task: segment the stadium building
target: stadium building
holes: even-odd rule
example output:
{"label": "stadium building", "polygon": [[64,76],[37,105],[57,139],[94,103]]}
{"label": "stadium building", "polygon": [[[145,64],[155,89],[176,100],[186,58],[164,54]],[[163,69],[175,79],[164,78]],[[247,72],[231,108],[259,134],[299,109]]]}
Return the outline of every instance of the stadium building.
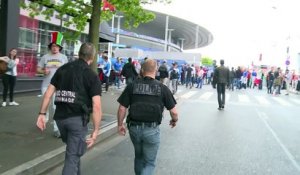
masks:
{"label": "stadium building", "polygon": [[[137,28],[125,29],[123,23],[122,16],[114,16],[111,21],[101,23],[100,30],[99,47],[100,51],[109,50],[118,54],[127,54],[135,52],[140,54],[135,58],[149,56],[162,59],[191,59],[200,58],[202,54],[182,54],[184,50],[193,49],[203,47],[208,45],[212,42],[213,38],[211,33],[203,27],[199,25],[180,18],[157,12],[153,12],[157,16],[154,20],[146,24],[142,24]],[[66,15],[63,20],[59,19],[57,14],[53,14],[50,21],[43,18],[45,17],[38,16],[34,18],[29,17],[29,12],[20,8],[20,0],[0,0],[0,56],[6,55],[11,48],[17,48],[20,62],[17,68],[18,74],[16,91],[21,91],[36,90],[40,88],[42,77],[36,77],[36,71],[37,63],[42,56],[48,52],[48,45],[50,41],[50,32],[55,31],[72,31],[76,28],[64,28],[63,23],[72,17]],[[87,42],[88,24],[85,30],[81,35],[77,42],[65,40],[63,52],[71,61],[77,53],[81,42]],[[27,3],[31,2],[28,0],[23,0]],[[42,9],[47,7],[39,7]]]}

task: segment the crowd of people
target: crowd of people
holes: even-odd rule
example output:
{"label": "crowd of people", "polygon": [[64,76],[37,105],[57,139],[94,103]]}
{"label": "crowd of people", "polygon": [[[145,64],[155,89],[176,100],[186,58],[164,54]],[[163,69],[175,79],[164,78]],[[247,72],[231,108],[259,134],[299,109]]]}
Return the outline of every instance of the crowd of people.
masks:
{"label": "crowd of people", "polygon": [[[163,61],[157,61],[157,65],[158,69],[156,73],[155,79],[159,80],[168,87],[169,87],[174,95],[177,91],[178,85],[184,85],[190,89],[194,87],[201,89],[204,84],[210,84],[212,81],[213,71],[213,67],[195,66],[193,64],[189,64],[185,63],[180,65],[175,61],[170,64],[165,60]],[[142,63],[148,58],[141,60],[134,60],[131,58],[126,59],[118,57],[112,61],[107,57],[106,52],[101,56],[102,58],[98,63],[98,67],[99,77],[103,84],[104,83],[106,87],[113,84],[116,88],[121,89],[121,85],[130,83],[141,75],[140,71]],[[111,72],[109,76],[105,76],[107,72]],[[108,89],[107,87],[103,92],[107,91]]]}
{"label": "crowd of people", "polygon": [[238,67],[237,69],[232,68],[230,72],[230,84],[229,89],[232,90],[237,89],[256,88],[262,90],[265,86],[268,94],[277,95],[281,94],[281,90],[286,90],[286,95],[289,95],[290,92],[299,92],[300,90],[299,76],[294,72],[296,71],[291,71],[287,69],[284,72],[279,66],[278,68],[274,67],[267,69],[256,68],[252,69]]}
{"label": "crowd of people", "polygon": [[[290,92],[300,92],[300,83],[298,83],[299,77],[294,71],[287,70],[283,71],[282,69],[274,67],[266,68],[262,68],[258,67],[254,68],[247,68],[239,66],[235,68],[233,66],[230,70],[229,79],[230,77],[229,85],[226,87],[230,90],[238,90],[250,88],[256,88],[260,90],[266,88],[269,94],[277,95],[281,94],[280,89],[286,89],[286,95]],[[170,89],[174,95],[177,91],[178,85],[183,85],[187,88],[197,88],[201,89],[204,84],[211,84],[215,67],[211,66],[196,66],[193,64],[189,64],[185,63],[180,65],[175,61],[171,64],[168,64],[168,61],[164,60],[165,61],[157,61],[158,70],[155,78],[170,88]],[[104,61],[99,65],[100,79],[104,83],[110,85],[115,85],[119,90],[122,83],[125,85],[131,82],[138,77],[139,77],[141,65],[144,60],[133,60],[132,58],[128,58],[126,64],[124,59],[118,57],[113,64],[109,60],[108,63]],[[103,75],[103,71],[109,71],[111,72],[109,77]],[[110,68],[106,66],[110,64]],[[102,57],[106,59],[106,56]]]}

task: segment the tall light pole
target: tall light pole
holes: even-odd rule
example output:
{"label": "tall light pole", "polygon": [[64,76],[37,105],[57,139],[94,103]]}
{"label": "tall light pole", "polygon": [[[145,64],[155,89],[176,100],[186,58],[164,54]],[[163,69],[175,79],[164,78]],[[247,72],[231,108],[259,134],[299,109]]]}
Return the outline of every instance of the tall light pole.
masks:
{"label": "tall light pole", "polygon": [[[173,31],[176,29],[168,29],[168,45],[172,44],[171,43],[172,30]],[[168,48],[168,53],[170,50],[170,45]]]}

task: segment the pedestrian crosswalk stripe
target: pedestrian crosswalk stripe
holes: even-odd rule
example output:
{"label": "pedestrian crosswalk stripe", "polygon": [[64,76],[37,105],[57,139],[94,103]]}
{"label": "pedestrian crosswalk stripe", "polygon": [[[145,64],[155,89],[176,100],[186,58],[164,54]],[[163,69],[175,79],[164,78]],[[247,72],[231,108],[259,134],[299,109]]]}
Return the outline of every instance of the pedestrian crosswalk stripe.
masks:
{"label": "pedestrian crosswalk stripe", "polygon": [[270,105],[271,104],[265,97],[259,96],[255,96],[255,97],[259,103],[259,104],[264,105]]}
{"label": "pedestrian crosswalk stripe", "polygon": [[190,91],[181,96],[183,98],[187,99],[196,94],[198,92],[196,91]]}
{"label": "pedestrian crosswalk stripe", "polygon": [[206,100],[210,99],[210,97],[215,93],[211,92],[206,92],[200,96],[199,99],[200,100]]}
{"label": "pedestrian crosswalk stripe", "polygon": [[288,102],[282,99],[277,97],[273,97],[273,99],[279,103],[280,105],[287,106],[291,106],[291,103]]}
{"label": "pedestrian crosswalk stripe", "polygon": [[230,94],[225,94],[225,101],[228,102],[231,96]]}
{"label": "pedestrian crosswalk stripe", "polygon": [[300,105],[300,100],[296,99],[291,99],[293,102],[299,105]]}
{"label": "pedestrian crosswalk stripe", "polygon": [[250,102],[249,97],[246,95],[238,95],[238,98],[240,102]]}

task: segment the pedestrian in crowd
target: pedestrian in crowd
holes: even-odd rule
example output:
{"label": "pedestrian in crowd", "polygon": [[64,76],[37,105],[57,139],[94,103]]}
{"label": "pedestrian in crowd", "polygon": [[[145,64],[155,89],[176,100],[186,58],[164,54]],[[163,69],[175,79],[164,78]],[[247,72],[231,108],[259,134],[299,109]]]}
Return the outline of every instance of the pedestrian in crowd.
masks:
{"label": "pedestrian in crowd", "polygon": [[121,76],[122,66],[123,66],[122,62],[122,58],[118,57],[117,56],[117,61],[113,64],[113,68],[115,77],[115,87],[116,85],[119,90],[120,88]]}
{"label": "pedestrian in crowd", "polygon": [[221,59],[220,62],[221,65],[215,69],[214,73],[213,82],[213,88],[217,88],[218,100],[218,105],[219,105],[218,109],[220,110],[224,109],[225,103],[225,90],[227,85],[229,85],[229,74],[230,72],[228,68],[224,66],[224,60]]}
{"label": "pedestrian in crowd", "polygon": [[133,82],[133,80],[135,80],[137,78],[138,74],[136,71],[136,70],[133,64],[132,63],[132,57],[131,59],[129,56],[128,61],[123,67],[121,74],[123,76],[126,78],[126,85],[127,85]]}
{"label": "pedestrian in crowd", "polygon": [[177,91],[178,87],[179,71],[177,62],[174,62],[172,65],[172,67],[170,71],[170,79],[172,87],[172,92],[174,95]]}
{"label": "pedestrian in crowd", "polygon": [[211,84],[212,77],[213,71],[213,69],[212,68],[208,68],[207,73],[207,83],[208,85]]}
{"label": "pedestrian in crowd", "polygon": [[283,77],[281,73],[281,69],[278,67],[276,71],[274,73],[274,86],[273,95],[278,95],[282,93],[280,92],[283,81]]}
{"label": "pedestrian in crowd", "polygon": [[242,85],[241,79],[243,74],[240,67],[238,66],[236,71],[235,74],[235,79],[234,80],[236,85],[236,89],[241,89]]}
{"label": "pedestrian in crowd", "polygon": [[132,143],[135,151],[134,170],[136,175],[153,175],[154,173],[156,158],[160,143],[160,132],[159,125],[161,124],[164,107],[166,107],[170,112],[171,117],[170,124],[171,128],[175,127],[178,120],[178,116],[176,108],[176,101],[168,87],[155,79],[155,75],[157,67],[156,60],[148,58],[142,65],[142,70],[143,78],[138,79],[126,87],[126,88],[118,99],[119,104],[118,115],[118,131],[120,135],[125,135],[126,131],[123,121],[125,117],[128,106],[129,108],[129,113],[127,117],[127,125]]}
{"label": "pedestrian in crowd", "polygon": [[7,57],[2,57],[2,60],[7,63],[7,67],[5,72],[2,77],[3,88],[3,92],[2,96],[3,98],[2,107],[5,107],[7,104],[7,99],[8,89],[9,91],[9,101],[8,105],[13,106],[17,106],[20,104],[14,101],[14,91],[16,83],[17,71],[17,66],[19,63],[19,58],[17,58],[17,50],[16,48],[12,48],[12,50],[11,48]]}
{"label": "pedestrian in crowd", "polygon": [[[55,93],[55,103],[57,107],[55,111],[54,118],[58,125],[61,135],[61,139],[67,145],[66,147],[65,160],[62,175],[80,175],[80,158],[86,151],[86,149],[91,147],[95,142],[97,137],[102,114],[101,107],[101,83],[97,75],[89,66],[93,62],[96,53],[95,48],[91,43],[83,43],[79,51],[79,59],[66,64],[60,67],[56,72],[51,80],[51,82],[45,93],[37,120],[36,126],[42,131],[46,129],[46,115],[48,106],[52,97]],[[88,130],[87,125],[89,121],[91,111],[92,111],[93,127],[93,132],[87,140],[86,137]]]}
{"label": "pedestrian in crowd", "polygon": [[232,67],[230,72],[229,75],[229,90],[235,91],[234,90],[235,83],[234,85],[235,71],[233,67]]}
{"label": "pedestrian in crowd", "polygon": [[255,69],[254,68],[251,74],[251,79],[250,88],[252,85],[253,90],[256,85],[255,80],[256,82],[257,74],[257,73]]}
{"label": "pedestrian in crowd", "polygon": [[189,88],[191,89],[193,85],[192,81],[194,81],[192,79],[193,69],[188,63],[186,70],[186,76],[185,80],[186,84],[186,88],[190,87]]}
{"label": "pedestrian in crowd", "polygon": [[[50,83],[51,79],[55,73],[58,68],[68,62],[67,58],[64,54],[60,53],[63,49],[62,44],[63,35],[59,32],[52,32],[51,35],[51,41],[49,45],[48,44],[49,53],[48,53],[42,57],[38,63],[37,68],[37,73],[43,74],[44,78],[41,87],[42,94],[44,95]],[[57,125],[55,121],[53,121],[53,132],[55,137],[60,137],[60,133],[58,129]],[[54,99],[50,100],[52,101],[51,106],[54,112],[55,108]],[[46,113],[46,121],[50,120],[49,119],[49,110],[47,110]]]}
{"label": "pedestrian in crowd", "polygon": [[246,89],[248,80],[248,74],[249,74],[247,69],[246,68],[243,72],[241,80],[241,87],[245,89]]}
{"label": "pedestrian in crowd", "polygon": [[196,70],[194,64],[191,65],[192,70],[191,75],[191,87],[194,87],[194,85],[196,81]]}
{"label": "pedestrian in crowd", "polygon": [[294,69],[292,72],[292,90],[295,91],[297,86],[298,80],[298,74],[297,76]]}
{"label": "pedestrian in crowd", "polygon": [[159,67],[158,72],[159,72],[160,80],[164,85],[168,86],[168,81],[169,73],[167,65],[167,62],[165,61],[163,61],[163,64]]}
{"label": "pedestrian in crowd", "polygon": [[196,80],[197,84],[196,88],[200,88],[201,89],[204,82],[204,78],[203,80],[204,75],[204,71],[202,66],[201,65],[198,71],[196,71]]}
{"label": "pedestrian in crowd", "polygon": [[290,87],[292,83],[292,73],[287,69],[285,73],[284,79],[285,83],[285,87],[286,91],[285,95],[289,95],[290,89]]}
{"label": "pedestrian in crowd", "polygon": [[111,64],[111,60],[109,59],[107,54],[105,52],[102,56],[103,60],[104,60],[103,65],[103,72],[104,78],[105,88],[105,92],[108,92],[109,84],[111,69],[112,65]]}
{"label": "pedestrian in crowd", "polygon": [[251,82],[252,78],[251,80],[252,76],[252,75],[249,69],[247,69],[247,88],[251,88],[251,83],[252,81]]}
{"label": "pedestrian in crowd", "polygon": [[274,74],[274,70],[273,66],[269,72],[268,71],[267,78],[267,85],[268,91],[267,89],[268,94],[272,94],[273,90],[274,80],[275,79]]}
{"label": "pedestrian in crowd", "polygon": [[185,64],[183,64],[181,70],[181,77],[180,75],[181,79],[180,82],[181,80],[181,85],[184,85],[186,82],[186,73],[187,65]]}

